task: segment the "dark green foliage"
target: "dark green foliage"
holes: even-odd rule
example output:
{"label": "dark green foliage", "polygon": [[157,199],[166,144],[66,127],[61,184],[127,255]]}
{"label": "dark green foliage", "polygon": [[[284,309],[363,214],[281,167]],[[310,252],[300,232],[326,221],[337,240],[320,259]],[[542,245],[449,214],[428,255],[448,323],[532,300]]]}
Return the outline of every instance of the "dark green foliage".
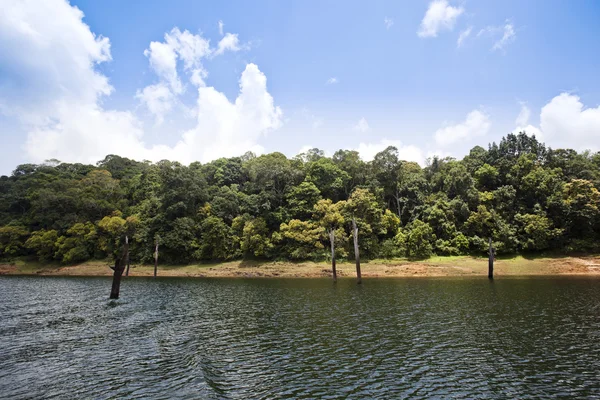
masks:
{"label": "dark green foliage", "polygon": [[181,263],[242,258],[295,259],[324,259],[330,256],[328,231],[334,229],[337,257],[354,257],[350,224],[354,218],[358,224],[361,256],[425,258],[431,255],[485,254],[490,236],[498,254],[544,251],[552,249],[568,251],[600,251],[600,153],[578,152],[568,149],[549,149],[533,137],[511,134],[486,149],[477,145],[463,160],[431,158],[425,168],[400,159],[396,148],[390,147],[377,154],[371,162],[363,162],[356,151],[339,150],[329,159],[322,150],[314,149],[291,159],[280,153],[224,158],[205,164],[193,163],[189,166],[165,160],[157,163],[139,162],[110,154],[95,166],[63,163],[53,159],[41,165],[27,164],[18,166],[10,176],[0,176],[0,258],[31,256],[45,262],[54,261],[72,263],[97,258],[112,257],[128,235],[131,243],[131,257],[134,262],[152,262],[155,242],[159,241],[161,262]]}

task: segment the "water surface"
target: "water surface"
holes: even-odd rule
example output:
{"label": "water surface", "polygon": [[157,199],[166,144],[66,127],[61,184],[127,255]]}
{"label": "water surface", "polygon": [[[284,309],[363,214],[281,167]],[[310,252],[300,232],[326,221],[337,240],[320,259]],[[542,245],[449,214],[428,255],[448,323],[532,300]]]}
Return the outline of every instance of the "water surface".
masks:
{"label": "water surface", "polygon": [[343,278],[335,285],[327,279],[125,279],[120,300],[109,302],[110,278],[0,277],[0,398],[212,398],[216,399],[281,398],[402,398],[406,397],[503,398],[577,397],[600,398],[600,280],[592,278],[504,278],[491,283],[483,278],[370,279],[361,286]]}

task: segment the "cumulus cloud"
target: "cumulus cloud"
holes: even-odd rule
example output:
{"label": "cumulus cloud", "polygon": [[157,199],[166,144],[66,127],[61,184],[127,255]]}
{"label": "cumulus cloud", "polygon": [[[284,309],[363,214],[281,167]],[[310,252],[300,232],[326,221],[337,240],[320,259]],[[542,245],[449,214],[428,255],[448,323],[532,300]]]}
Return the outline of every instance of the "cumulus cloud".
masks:
{"label": "cumulus cloud", "polygon": [[238,51],[241,49],[239,41],[237,34],[226,33],[224,37],[219,41],[218,46],[214,54],[215,56],[222,54],[226,51],[234,51],[232,52]]}
{"label": "cumulus cloud", "polygon": [[330,78],[326,81],[327,86],[328,85],[337,84],[339,81],[337,77],[332,77]]}
{"label": "cumulus cloud", "polygon": [[366,119],[364,117],[360,119],[354,127],[353,129],[362,132],[366,132],[370,130],[370,127]]}
{"label": "cumulus cloud", "polygon": [[600,106],[595,108],[586,108],[583,104],[578,96],[567,93],[562,93],[555,97],[541,109],[540,120],[540,127],[546,140],[553,146],[576,148],[580,150],[587,149],[598,150],[597,142],[600,137]]}
{"label": "cumulus cloud", "polygon": [[462,140],[485,135],[490,131],[491,123],[488,115],[479,110],[472,110],[466,117],[465,121],[458,124],[446,126],[437,130],[434,135],[435,142],[440,146],[446,146]]}
{"label": "cumulus cloud", "polygon": [[81,22],[83,14],[78,8],[69,6],[65,1],[47,1],[43,2],[8,0],[3,2],[0,18],[0,58],[2,62],[2,72],[0,76],[0,110],[5,114],[14,116],[25,124],[42,124],[58,112],[64,102],[80,104],[95,103],[100,96],[108,95],[114,90],[106,77],[94,69],[94,65],[111,60],[109,39],[92,33],[87,26]]}
{"label": "cumulus cloud", "polygon": [[461,7],[456,7],[450,6],[447,0],[434,0],[429,5],[424,17],[421,22],[420,27],[417,33],[419,37],[437,37],[438,33],[443,30],[453,30],[457,19],[465,10]]}
{"label": "cumulus cloud", "polygon": [[393,19],[386,17],[384,19],[384,25],[387,30],[389,30],[394,24],[394,23]]}
{"label": "cumulus cloud", "polygon": [[136,97],[155,116],[157,125],[162,122],[166,113],[172,109],[177,95],[183,94],[184,88],[176,66],[180,60],[183,65],[184,70],[189,74],[191,83],[196,86],[205,86],[204,81],[208,75],[202,63],[203,59],[220,55],[227,51],[236,51],[240,50],[238,35],[227,33],[219,42],[216,49],[211,48],[209,40],[198,34],[193,34],[186,30],[182,31],[176,27],[169,32],[165,34],[163,42],[152,41],[144,53],[148,58],[151,67],[159,79],[159,83],[147,87],[137,92]]}
{"label": "cumulus cloud", "polygon": [[600,134],[600,106],[595,108],[586,108],[578,96],[567,93],[562,93],[542,107],[540,114],[540,127],[528,124],[529,110],[524,105],[516,121],[517,126],[513,131],[514,133],[525,132],[529,135],[535,134],[537,138],[545,141],[549,146],[557,148],[573,148],[579,150],[591,149],[595,151],[600,150],[597,144]]}
{"label": "cumulus cloud", "polygon": [[457,47],[461,47],[464,42],[470,35],[472,31],[472,27],[468,27],[468,28],[460,32],[459,36],[457,40]]}
{"label": "cumulus cloud", "polygon": [[197,110],[198,110],[196,127],[184,133],[180,141],[172,149],[162,145],[152,150],[162,155],[161,158],[176,159],[187,163],[197,160],[205,161],[221,157],[228,157],[242,154],[249,150],[260,153],[265,150],[256,143],[265,134],[280,127],[282,123],[282,110],[274,105],[273,97],[267,92],[266,77],[255,64],[248,64],[245,69],[240,79],[240,93],[234,102],[230,102],[223,93],[212,87],[198,87],[198,93]]}
{"label": "cumulus cloud", "polygon": [[148,86],[142,90],[138,90],[135,97],[142,102],[153,115],[155,115],[157,125],[161,125],[164,120],[164,116],[171,110],[174,100],[174,96],[166,85],[162,83]]}
{"label": "cumulus cloud", "polygon": [[[24,147],[29,161],[38,162],[51,158],[72,162],[93,163],[108,154],[117,154],[138,159],[158,160],[167,158],[188,163],[195,160],[208,161],[218,157],[241,154],[249,149],[260,152],[259,138],[282,124],[282,113],[267,90],[266,77],[255,64],[248,64],[240,77],[240,91],[233,103],[213,87],[198,85],[198,96],[195,108],[196,126],[183,134],[175,146],[158,145],[148,146],[144,141],[143,125],[132,112],[105,109],[102,100],[114,91],[106,76],[96,70],[96,65],[111,60],[109,39],[94,35],[83,21],[83,12],[62,0],[48,0],[43,2],[13,1],[5,2],[0,17],[0,59],[4,60],[3,73],[0,77],[0,113],[17,120],[28,136]],[[176,28],[165,35],[165,42],[152,42],[146,54],[153,69],[159,78],[159,82],[140,90],[137,95],[150,110],[162,117],[170,107],[171,96],[183,90],[183,84],[177,73],[176,64],[179,59],[192,78],[201,79],[204,74],[200,60],[211,52],[207,40]]]}
{"label": "cumulus cloud", "polygon": [[538,140],[543,140],[543,135],[540,129],[528,123],[531,113],[529,107],[525,103],[521,103],[521,109],[515,121],[516,127],[513,131],[513,133],[518,133],[523,132],[530,136],[535,135]]}
{"label": "cumulus cloud", "polygon": [[218,27],[219,33],[222,37],[224,33],[223,34],[224,24],[222,20],[219,20],[218,23]]}
{"label": "cumulus cloud", "polygon": [[411,145],[405,145],[399,140],[383,139],[375,143],[360,143],[355,150],[359,152],[361,158],[365,161],[372,161],[376,154],[384,150],[390,146],[395,146],[398,150],[400,160],[410,161],[414,161],[424,166],[425,158],[422,150],[415,146]]}

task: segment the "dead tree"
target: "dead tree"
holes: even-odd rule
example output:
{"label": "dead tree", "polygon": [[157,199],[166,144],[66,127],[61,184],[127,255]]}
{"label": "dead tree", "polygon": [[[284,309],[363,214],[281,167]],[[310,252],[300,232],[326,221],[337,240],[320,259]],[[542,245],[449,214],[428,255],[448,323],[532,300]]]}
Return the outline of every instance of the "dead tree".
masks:
{"label": "dead tree", "polygon": [[332,273],[333,281],[336,282],[337,280],[336,262],[335,253],[335,231],[332,226],[329,231],[329,235],[331,246],[331,251],[332,269]]}
{"label": "dead tree", "polygon": [[154,267],[154,278],[158,277],[157,276],[157,271],[159,252],[159,242],[158,237],[155,242],[155,246],[154,259],[155,260]]}
{"label": "dead tree", "polygon": [[494,261],[495,253],[492,244],[492,239],[490,236],[489,241],[489,249],[488,270],[488,278],[493,281],[493,275]]}
{"label": "dead tree", "polygon": [[352,222],[353,232],[354,245],[354,249],[356,264],[357,283],[360,284],[362,283],[361,277],[360,260],[358,241],[358,228],[356,222],[357,221],[353,218]]}
{"label": "dead tree", "polygon": [[[128,248],[127,255],[127,265],[126,269],[125,276],[129,276],[130,266],[130,255],[129,250]],[[127,244],[129,243],[128,238],[128,236],[126,236],[125,239]]]}
{"label": "dead tree", "polygon": [[121,278],[125,268],[127,261],[128,254],[129,250],[129,244],[127,239],[121,253],[115,260],[115,266],[110,268],[114,270],[113,276],[113,280],[109,299],[117,299],[119,298]]}

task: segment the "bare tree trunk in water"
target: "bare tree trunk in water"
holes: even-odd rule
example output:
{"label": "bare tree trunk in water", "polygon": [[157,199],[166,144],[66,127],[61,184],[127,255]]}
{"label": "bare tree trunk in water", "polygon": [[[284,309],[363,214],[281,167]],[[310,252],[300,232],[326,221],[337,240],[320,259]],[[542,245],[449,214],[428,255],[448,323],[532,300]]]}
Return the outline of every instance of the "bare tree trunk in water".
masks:
{"label": "bare tree trunk in water", "polygon": [[335,255],[335,232],[333,228],[330,228],[329,233],[330,240],[331,246],[332,271],[332,273],[333,281],[336,282],[337,280],[336,262]]}
{"label": "bare tree trunk in water", "polygon": [[129,251],[129,244],[127,240],[120,255],[115,261],[115,266],[110,268],[114,270],[113,276],[113,280],[109,299],[117,299],[119,298],[121,278],[125,268],[127,256]]}
{"label": "bare tree trunk in water", "polygon": [[[130,257],[129,250],[128,248],[127,255],[127,265],[126,269],[125,276],[129,276],[130,266]],[[128,236],[126,236],[126,244],[128,244],[129,243],[128,238]]]}
{"label": "bare tree trunk in water", "polygon": [[492,239],[490,236],[489,241],[489,251],[488,270],[488,278],[493,281],[493,274],[494,254],[494,250],[492,246]]}
{"label": "bare tree trunk in water", "polygon": [[156,241],[154,257],[155,258],[154,271],[154,278],[158,277],[157,276],[158,257],[159,255],[159,247],[158,238]]}
{"label": "bare tree trunk in water", "polygon": [[352,224],[353,228],[354,248],[356,263],[357,283],[360,284],[362,283],[361,277],[360,260],[359,250],[358,243],[358,228],[356,224],[356,221],[353,217]]}

